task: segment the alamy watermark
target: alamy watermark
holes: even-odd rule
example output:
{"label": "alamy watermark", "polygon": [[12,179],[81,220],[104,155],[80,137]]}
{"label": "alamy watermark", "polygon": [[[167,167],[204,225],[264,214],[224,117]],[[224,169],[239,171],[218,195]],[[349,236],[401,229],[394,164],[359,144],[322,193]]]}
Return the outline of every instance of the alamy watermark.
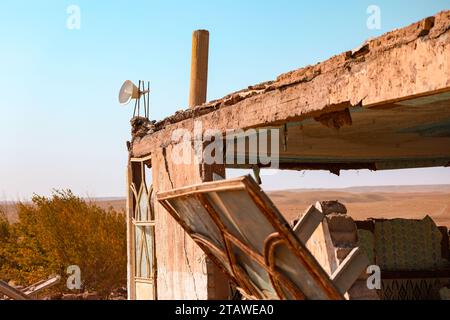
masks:
{"label": "alamy watermark", "polygon": [[66,11],[67,15],[66,24],[67,29],[72,30],[80,30],[81,28],[81,10],[79,6],[77,5],[71,5],[67,7]]}
{"label": "alamy watermark", "polygon": [[369,275],[366,282],[367,286],[368,289],[373,290],[380,290],[381,288],[381,270],[379,266],[377,265],[369,265],[366,270],[366,273]]}
{"label": "alamy watermark", "polygon": [[375,5],[370,5],[369,7],[368,5],[366,12],[369,16],[366,21],[366,25],[369,30],[380,30],[381,28],[381,10],[379,6]]}
{"label": "alamy watermark", "polygon": [[274,169],[279,169],[279,157],[280,133],[278,128],[241,130],[229,129],[225,130],[225,134],[220,129],[211,129],[203,130],[203,125],[201,121],[195,120],[193,130],[181,128],[177,129],[172,132],[171,141],[174,146],[172,152],[172,160],[174,164],[197,164],[204,163],[209,165],[216,164],[239,165],[256,165]]}
{"label": "alamy watermark", "polygon": [[69,290],[80,290],[81,288],[81,270],[79,266],[75,265],[70,265],[67,269],[66,273],[69,275],[66,282],[66,285]]}

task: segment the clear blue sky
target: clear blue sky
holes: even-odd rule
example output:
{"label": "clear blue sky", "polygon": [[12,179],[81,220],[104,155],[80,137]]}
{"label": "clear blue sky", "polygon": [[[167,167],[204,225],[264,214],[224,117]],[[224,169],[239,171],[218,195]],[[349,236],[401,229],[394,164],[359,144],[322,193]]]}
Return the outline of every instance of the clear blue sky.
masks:
{"label": "clear blue sky", "polygon": [[[368,38],[411,23],[450,7],[450,0],[392,1],[373,0],[369,1],[217,1],[142,1],[44,0],[40,1],[2,0],[0,4],[0,132],[1,136],[0,181],[0,199],[27,199],[32,193],[49,194],[52,188],[70,188],[82,196],[124,196],[126,156],[125,140],[129,140],[129,120],[132,110],[118,106],[116,93],[125,79],[152,81],[152,119],[160,119],[186,107],[188,96],[191,32],[200,28],[209,29],[211,34],[209,87],[208,100],[213,99],[255,83],[275,78],[278,74],[326,59],[333,55],[356,47]],[[335,178],[328,174],[279,174],[279,179],[267,178],[265,188],[337,186],[379,184],[450,183],[449,168],[410,171],[369,174],[363,171],[347,174],[345,179]],[[381,30],[370,30],[366,27],[367,7],[373,3],[381,8]],[[73,4],[81,8],[81,30],[66,29],[67,7]]]}

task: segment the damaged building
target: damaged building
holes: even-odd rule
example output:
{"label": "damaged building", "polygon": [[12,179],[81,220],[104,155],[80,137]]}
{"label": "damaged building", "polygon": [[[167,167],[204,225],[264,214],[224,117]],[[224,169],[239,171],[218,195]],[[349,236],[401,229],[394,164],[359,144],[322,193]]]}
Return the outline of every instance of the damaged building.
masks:
{"label": "damaged building", "polygon": [[[439,298],[443,288],[450,283],[449,237],[448,228],[438,226],[428,217],[421,221],[405,219],[354,221],[343,203],[322,201],[314,204],[290,224],[258,185],[259,171],[271,165],[254,156],[255,149],[238,147],[238,138],[222,144],[224,158],[233,147],[233,161],[208,162],[201,157],[199,161],[174,161],[182,146],[184,151],[191,149],[192,159],[197,155],[196,147],[210,144],[193,133],[188,140],[173,133],[182,131],[195,132],[197,123],[201,123],[201,134],[211,129],[225,136],[231,130],[252,130],[252,135],[271,131],[278,132],[266,139],[267,149],[277,145],[277,167],[282,170],[326,170],[338,174],[343,170],[369,169],[374,171],[410,168],[450,166],[450,10],[444,12],[370,40],[357,49],[337,55],[323,62],[280,75],[276,80],[254,85],[211,102],[206,102],[208,33],[204,31],[194,33],[190,107],[158,122],[153,122],[144,117],[133,117],[132,122],[132,140],[128,145],[129,157],[127,181],[128,195],[128,290],[130,299],[416,299]],[[381,287],[370,290],[367,286],[367,266],[378,266],[381,272]],[[227,180],[227,168],[251,169],[256,175]]]}

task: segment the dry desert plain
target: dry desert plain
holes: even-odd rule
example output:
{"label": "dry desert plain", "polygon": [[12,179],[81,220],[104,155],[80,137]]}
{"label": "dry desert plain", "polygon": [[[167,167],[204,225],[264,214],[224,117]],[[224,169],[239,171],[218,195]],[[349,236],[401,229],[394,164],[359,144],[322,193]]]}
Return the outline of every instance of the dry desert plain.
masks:
{"label": "dry desert plain", "polygon": [[384,218],[388,219],[397,218],[402,218],[421,219],[428,215],[433,218],[437,225],[450,227],[450,185],[437,185],[435,186],[403,186],[397,187],[393,186],[375,187],[355,187],[343,189],[299,190],[277,191],[269,193],[270,197],[288,221],[294,218],[304,211],[310,205],[319,200],[338,200],[347,206],[348,213],[354,220],[364,220],[368,218]]}
{"label": "dry desert plain", "polygon": [[[450,185],[435,185],[431,186],[391,186],[369,187],[355,187],[343,189],[303,189],[266,192],[285,217],[289,221],[305,211],[308,206],[319,200],[338,200],[346,205],[349,214],[356,220],[363,220],[367,218],[406,218],[421,219],[427,215],[431,216],[437,225],[450,227]],[[111,206],[117,210],[125,210],[125,200],[121,198],[99,198],[94,200],[98,205],[105,208]],[[13,203],[2,203],[2,207],[6,209],[8,216],[13,222],[16,218],[16,212]]]}

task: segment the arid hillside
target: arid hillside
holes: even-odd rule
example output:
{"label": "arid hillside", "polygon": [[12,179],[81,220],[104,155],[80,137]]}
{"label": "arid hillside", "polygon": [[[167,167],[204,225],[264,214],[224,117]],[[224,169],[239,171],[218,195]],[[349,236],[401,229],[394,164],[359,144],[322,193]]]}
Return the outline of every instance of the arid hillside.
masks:
{"label": "arid hillside", "polygon": [[[304,189],[268,192],[271,198],[286,218],[289,221],[301,213],[310,205],[319,200],[338,200],[346,205],[350,215],[359,221],[368,218],[415,218],[420,219],[429,214],[438,225],[445,225],[450,227],[450,185],[437,185],[435,186],[404,186],[396,187],[390,186],[382,187],[357,187],[342,189]],[[99,198],[94,201],[103,208],[111,206],[116,210],[125,210],[125,200],[120,198]],[[2,207],[6,209],[9,219],[14,220],[16,215],[13,203],[2,203]]]}
{"label": "arid hillside", "polygon": [[349,214],[356,220],[363,220],[367,218],[410,218],[421,219],[427,215],[431,216],[438,225],[445,225],[450,227],[450,185],[444,186],[378,187],[359,187],[344,189],[330,190],[326,189],[320,190],[300,190],[278,191],[269,193],[271,198],[286,218],[290,220],[306,209],[311,204],[319,200],[338,200],[346,205]]}

